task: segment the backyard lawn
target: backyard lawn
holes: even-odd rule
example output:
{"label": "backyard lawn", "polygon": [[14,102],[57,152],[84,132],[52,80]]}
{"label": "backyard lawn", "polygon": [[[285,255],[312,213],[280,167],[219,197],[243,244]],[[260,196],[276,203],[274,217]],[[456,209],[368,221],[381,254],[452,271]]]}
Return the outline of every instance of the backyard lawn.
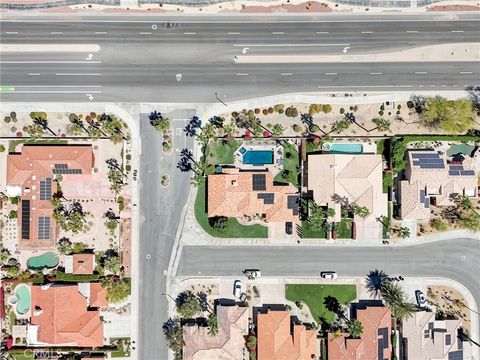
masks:
{"label": "backyard lawn", "polygon": [[319,324],[319,318],[324,318],[326,322],[330,323],[335,319],[335,314],[327,309],[324,303],[324,299],[329,296],[337,299],[339,303],[347,305],[357,297],[355,285],[333,285],[311,284],[286,284],[286,298],[292,302],[301,301],[306,304],[309,308],[314,320]]}
{"label": "backyard lawn", "polygon": [[306,220],[302,220],[302,238],[309,239],[309,238],[326,239],[328,235],[326,231],[322,228],[321,230],[317,231],[312,229],[311,224]]}
{"label": "backyard lawn", "polygon": [[336,228],[336,238],[341,239],[352,239],[353,237],[352,219],[342,219],[341,222],[335,224]]}
{"label": "backyard lawn", "polygon": [[208,164],[233,164],[233,155],[235,151],[239,146],[239,143],[235,140],[226,141],[219,139],[216,141],[210,141],[210,142],[206,151],[207,159]]}
{"label": "backyard lawn", "polygon": [[283,169],[274,179],[275,182],[284,183],[288,182],[298,188],[298,180],[299,170],[297,170],[297,166],[299,166],[299,154],[298,150],[294,145],[284,142],[282,146],[283,146],[283,158],[284,160]]}
{"label": "backyard lawn", "polygon": [[210,226],[206,209],[206,196],[205,181],[202,181],[198,186],[194,208],[196,220],[205,231],[212,236],[226,238],[264,238],[268,237],[268,229],[266,226],[258,225],[244,226],[239,223],[236,218],[228,218],[227,225],[225,231],[220,231]]}

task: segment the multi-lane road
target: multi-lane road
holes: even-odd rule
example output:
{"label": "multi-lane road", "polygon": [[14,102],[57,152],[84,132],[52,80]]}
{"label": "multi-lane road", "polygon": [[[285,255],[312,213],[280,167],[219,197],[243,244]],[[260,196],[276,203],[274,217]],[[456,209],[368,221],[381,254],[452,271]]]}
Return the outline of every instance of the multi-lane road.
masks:
{"label": "multi-lane road", "polygon": [[[215,91],[228,101],[289,92],[343,91],[347,89],[361,91],[396,90],[416,91],[423,90],[461,90],[464,86],[477,83],[480,75],[479,62],[412,62],[409,58],[387,63],[341,63],[301,64],[297,63],[269,64],[248,64],[235,62],[235,56],[255,55],[342,55],[347,47],[345,56],[393,51],[437,44],[478,42],[480,35],[480,15],[371,16],[367,17],[338,15],[307,17],[280,16],[254,17],[220,17],[210,16],[197,18],[156,16],[97,16],[29,17],[25,16],[5,17],[1,22],[1,44],[22,44],[29,52],[1,52],[1,100],[20,101],[24,100],[89,101],[86,93],[92,94],[95,101],[150,102],[215,102]],[[68,48],[58,52],[46,51],[46,44],[68,44]],[[83,44],[99,45],[99,51],[74,51]]]}

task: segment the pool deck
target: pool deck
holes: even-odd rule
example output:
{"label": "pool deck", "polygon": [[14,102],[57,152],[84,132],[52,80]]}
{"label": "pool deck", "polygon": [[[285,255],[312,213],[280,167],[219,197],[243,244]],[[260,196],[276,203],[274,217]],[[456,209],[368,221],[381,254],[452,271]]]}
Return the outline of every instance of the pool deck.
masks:
{"label": "pool deck", "polygon": [[[249,141],[244,141],[234,153],[234,165],[241,169],[250,170],[267,169],[275,174],[283,168],[279,161],[283,158],[283,148],[273,140],[251,140]],[[243,148],[248,151],[273,151],[273,164],[265,164],[261,165],[245,164],[243,162],[243,155],[240,150]]]}

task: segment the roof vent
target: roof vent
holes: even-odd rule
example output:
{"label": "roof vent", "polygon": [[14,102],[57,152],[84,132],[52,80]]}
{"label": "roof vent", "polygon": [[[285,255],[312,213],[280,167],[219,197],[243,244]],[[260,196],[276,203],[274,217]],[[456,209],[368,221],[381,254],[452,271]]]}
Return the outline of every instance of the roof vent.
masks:
{"label": "roof vent", "polygon": [[231,186],[237,187],[238,185],[238,184],[237,180],[232,180],[231,184],[233,185]]}

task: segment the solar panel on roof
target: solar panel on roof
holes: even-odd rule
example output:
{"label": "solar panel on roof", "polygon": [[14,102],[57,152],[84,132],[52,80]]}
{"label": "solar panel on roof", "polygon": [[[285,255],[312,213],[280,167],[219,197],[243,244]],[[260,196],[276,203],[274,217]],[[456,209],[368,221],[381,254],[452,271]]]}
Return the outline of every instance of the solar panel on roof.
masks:
{"label": "solar panel on roof", "polygon": [[420,168],[425,169],[442,169],[444,168],[444,164],[443,163],[439,163],[437,164],[422,164],[421,163]]}
{"label": "solar panel on roof", "polygon": [[50,178],[45,179],[47,180],[41,180],[40,183],[40,200],[51,200],[52,188],[52,179]]}
{"label": "solar panel on roof", "polygon": [[274,194],[272,193],[259,193],[257,196],[258,199],[262,199],[264,200],[264,204],[269,204],[267,205],[274,204]]}
{"label": "solar panel on roof", "polygon": [[423,159],[419,160],[420,162],[420,164],[425,164],[438,163],[442,163],[443,165],[443,160],[441,159]]}
{"label": "solar panel on roof", "polygon": [[412,156],[412,158],[422,159],[433,158],[439,158],[439,154],[437,153],[413,153]]}
{"label": "solar panel on roof", "polygon": [[451,167],[450,165],[450,170],[454,170],[458,171],[463,170],[463,166],[453,165]]}
{"label": "solar panel on roof", "polygon": [[42,216],[38,218],[38,239],[41,240],[46,240],[50,239],[50,217],[46,216]]}
{"label": "solar panel on roof", "polygon": [[265,174],[253,174],[252,176],[252,180],[253,190],[255,191],[259,191],[266,190],[266,178]]}
{"label": "solar panel on roof", "polygon": [[462,174],[460,175],[464,176],[468,176],[475,175],[475,172],[472,170],[464,170],[459,172]]}
{"label": "solar panel on roof", "polygon": [[463,354],[463,350],[458,351],[450,352],[448,355],[448,360],[462,360],[464,359]]}
{"label": "solar panel on roof", "polygon": [[458,171],[454,171],[450,170],[449,173],[450,176],[459,176],[460,174],[460,172]]}
{"label": "solar panel on roof", "polygon": [[21,202],[22,212],[21,227],[22,239],[25,240],[29,240],[30,238],[30,200],[22,200]]}
{"label": "solar panel on roof", "polygon": [[377,349],[378,359],[384,359],[384,355],[385,349],[388,349],[388,329],[386,328],[382,328],[378,329],[377,334],[379,338],[377,344]]}
{"label": "solar panel on roof", "polygon": [[287,208],[292,210],[293,215],[298,215],[299,211],[298,200],[298,196],[296,195],[289,195],[287,198]]}

